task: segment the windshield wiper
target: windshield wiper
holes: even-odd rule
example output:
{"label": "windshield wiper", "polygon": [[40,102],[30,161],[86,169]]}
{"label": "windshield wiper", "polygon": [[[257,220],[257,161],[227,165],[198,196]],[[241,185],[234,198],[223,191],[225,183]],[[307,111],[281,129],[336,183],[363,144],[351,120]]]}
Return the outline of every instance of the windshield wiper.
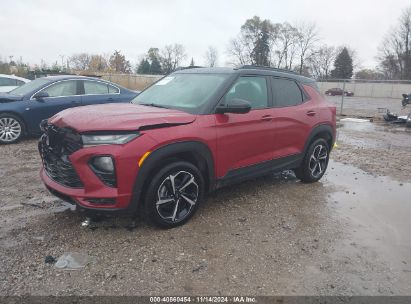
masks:
{"label": "windshield wiper", "polygon": [[149,106],[153,107],[162,108],[169,109],[169,108],[163,105],[161,105],[153,103],[139,103],[139,105]]}

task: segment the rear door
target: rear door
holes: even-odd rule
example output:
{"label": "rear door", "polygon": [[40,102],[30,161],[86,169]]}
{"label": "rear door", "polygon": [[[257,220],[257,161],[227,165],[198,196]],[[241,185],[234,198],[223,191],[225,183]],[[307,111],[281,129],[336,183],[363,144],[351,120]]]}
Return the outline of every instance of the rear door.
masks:
{"label": "rear door", "polygon": [[275,137],[274,158],[281,158],[299,154],[303,152],[304,145],[313,124],[315,124],[316,114],[314,101],[308,99],[297,83],[292,79],[271,77],[273,100],[274,104],[273,113],[275,128]]}
{"label": "rear door", "polygon": [[61,111],[68,108],[79,106],[81,105],[81,101],[79,81],[75,80],[64,80],[52,84],[40,90],[39,92],[47,92],[49,96],[40,100],[35,99],[32,97],[29,102],[29,107],[25,110],[29,112],[30,117],[29,121],[32,130],[39,130],[39,125],[42,120],[49,118]]}
{"label": "rear door", "polygon": [[271,107],[271,94],[269,90],[269,78],[264,76],[243,76],[238,78],[220,102],[220,104],[229,104],[235,97],[250,102],[252,108],[250,112],[245,114],[235,114],[231,113],[221,114],[215,114],[216,121],[218,176],[224,176],[229,172],[237,169],[244,168],[263,163],[272,159],[273,155],[273,142],[274,138],[273,119],[273,110]]}
{"label": "rear door", "polygon": [[106,103],[121,102],[120,89],[117,87],[104,82],[91,80],[82,81],[84,88],[84,93],[82,96],[82,102],[84,105],[101,104]]}

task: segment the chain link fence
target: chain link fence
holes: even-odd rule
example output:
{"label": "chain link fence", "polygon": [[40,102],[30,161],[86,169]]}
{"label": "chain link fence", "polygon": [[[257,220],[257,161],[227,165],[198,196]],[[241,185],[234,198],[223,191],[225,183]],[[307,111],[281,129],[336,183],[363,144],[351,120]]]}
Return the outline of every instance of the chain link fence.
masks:
{"label": "chain link fence", "polygon": [[407,115],[411,110],[401,106],[402,94],[407,93],[411,93],[411,81],[402,81],[396,80],[392,81],[382,80],[336,79],[335,80],[319,81],[318,86],[322,93],[328,95],[326,98],[337,106],[337,114],[358,117],[380,117],[388,110],[403,115]]}
{"label": "chain link fence", "polygon": [[390,81],[386,80],[377,80],[345,79],[332,79],[334,80],[320,81],[318,82],[318,86],[323,93],[328,90],[333,88],[337,88],[354,93],[353,94],[357,97],[382,98],[400,98],[403,93],[411,93],[411,81],[406,81],[394,80]]}

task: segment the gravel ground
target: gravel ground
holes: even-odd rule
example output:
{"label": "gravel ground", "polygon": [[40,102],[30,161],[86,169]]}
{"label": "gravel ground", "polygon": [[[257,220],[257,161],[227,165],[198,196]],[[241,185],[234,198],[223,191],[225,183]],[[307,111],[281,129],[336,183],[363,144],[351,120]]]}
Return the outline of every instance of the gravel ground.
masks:
{"label": "gravel ground", "polygon": [[[36,148],[36,140],[27,140],[16,145],[0,146],[0,295],[219,295],[411,295],[411,224],[409,220],[411,189],[411,134],[401,127],[389,127],[374,123],[343,123],[339,129],[338,147],[333,151],[328,172],[320,182],[313,184],[302,184],[290,174],[268,176],[216,191],[185,226],[170,230],[160,230],[128,218],[112,218],[84,227],[80,226],[85,216],[70,211],[58,200],[49,195],[40,182],[38,175],[40,161]],[[69,251],[88,254],[93,259],[85,268],[75,271],[58,270],[44,260],[49,255],[56,258]]]}

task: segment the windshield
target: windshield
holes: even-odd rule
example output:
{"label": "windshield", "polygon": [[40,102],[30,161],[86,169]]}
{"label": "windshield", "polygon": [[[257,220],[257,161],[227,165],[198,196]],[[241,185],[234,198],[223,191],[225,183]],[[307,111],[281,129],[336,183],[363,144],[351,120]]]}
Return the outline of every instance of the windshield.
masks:
{"label": "windshield", "polygon": [[23,85],[9,92],[9,94],[22,96],[27,94],[41,87],[45,84],[51,81],[44,78],[39,78],[35,80],[34,80]]}
{"label": "windshield", "polygon": [[199,113],[203,105],[207,104],[208,99],[214,94],[229,76],[228,74],[198,74],[189,73],[185,74],[173,74],[162,79],[144,91],[142,93],[132,100],[132,103],[154,106],[158,107],[171,108],[180,110],[195,114]]}

